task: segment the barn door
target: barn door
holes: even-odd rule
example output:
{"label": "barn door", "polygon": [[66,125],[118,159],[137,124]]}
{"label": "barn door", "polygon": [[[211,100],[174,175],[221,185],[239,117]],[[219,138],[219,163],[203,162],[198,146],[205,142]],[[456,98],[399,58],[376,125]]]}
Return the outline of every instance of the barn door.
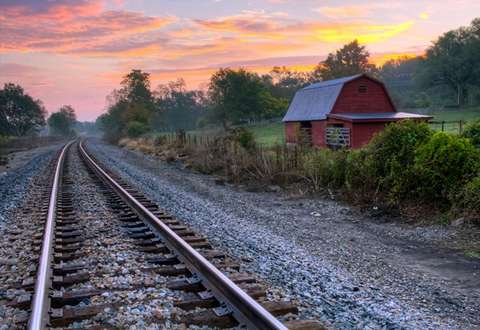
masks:
{"label": "barn door", "polygon": [[302,123],[301,121],[300,132],[299,141],[300,145],[310,147],[312,146],[312,125],[310,121],[303,121]]}

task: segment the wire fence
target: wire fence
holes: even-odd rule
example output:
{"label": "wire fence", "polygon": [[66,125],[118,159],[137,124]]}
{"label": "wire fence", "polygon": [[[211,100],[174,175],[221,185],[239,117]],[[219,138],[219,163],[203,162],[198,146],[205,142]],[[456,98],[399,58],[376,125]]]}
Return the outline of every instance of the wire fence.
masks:
{"label": "wire fence", "polygon": [[460,121],[430,121],[429,124],[432,129],[438,131],[453,133],[462,134],[464,130],[466,122],[462,120],[458,120]]}

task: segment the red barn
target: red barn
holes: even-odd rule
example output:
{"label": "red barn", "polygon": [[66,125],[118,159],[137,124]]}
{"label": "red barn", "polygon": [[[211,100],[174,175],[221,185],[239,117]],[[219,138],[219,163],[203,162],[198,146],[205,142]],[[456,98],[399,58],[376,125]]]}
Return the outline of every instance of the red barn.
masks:
{"label": "red barn", "polygon": [[345,147],[358,148],[369,142],[373,135],[383,129],[386,124],[405,119],[428,120],[433,117],[397,111],[383,83],[378,80],[363,74],[348,77],[316,83],[299,90],[292,101],[284,118],[286,142],[290,144],[305,143],[319,147],[330,147],[334,148]]}

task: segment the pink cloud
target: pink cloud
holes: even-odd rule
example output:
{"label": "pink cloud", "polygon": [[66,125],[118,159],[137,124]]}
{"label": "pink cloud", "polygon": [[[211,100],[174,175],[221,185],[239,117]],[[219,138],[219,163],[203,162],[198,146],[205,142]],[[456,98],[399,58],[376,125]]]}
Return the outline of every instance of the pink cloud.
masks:
{"label": "pink cloud", "polygon": [[78,52],[85,48],[101,49],[102,45],[108,45],[116,40],[159,29],[172,22],[174,18],[168,17],[151,17],[140,13],[128,11],[103,11],[103,4],[99,1],[75,1],[63,0],[54,2],[14,1],[8,1],[0,3],[0,29],[3,33],[0,37],[0,52],[15,51],[38,51],[64,53],[73,53]]}

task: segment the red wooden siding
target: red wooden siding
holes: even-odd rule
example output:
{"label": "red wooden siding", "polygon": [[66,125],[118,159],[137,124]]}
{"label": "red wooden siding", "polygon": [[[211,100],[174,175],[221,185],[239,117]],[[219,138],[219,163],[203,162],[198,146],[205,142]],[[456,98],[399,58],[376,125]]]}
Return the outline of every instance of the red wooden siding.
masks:
{"label": "red wooden siding", "polygon": [[[395,112],[394,106],[392,105],[385,89],[381,83],[375,81],[365,77],[360,78],[346,83],[343,87],[331,112],[332,113],[372,113]],[[360,85],[367,86],[368,89],[366,93],[361,93],[357,90]]]}
{"label": "red wooden siding", "polygon": [[319,121],[312,121],[312,142],[314,146],[321,147],[325,147],[327,146],[325,142],[325,134],[326,120],[323,120]]}
{"label": "red wooden siding", "polygon": [[381,131],[385,128],[386,122],[372,122],[370,123],[354,123],[351,132],[351,148],[359,148],[363,146],[368,143],[375,134]]}
{"label": "red wooden siding", "polygon": [[297,143],[298,141],[298,136],[300,128],[300,122],[288,122],[284,124],[285,128],[285,137],[286,143]]}

